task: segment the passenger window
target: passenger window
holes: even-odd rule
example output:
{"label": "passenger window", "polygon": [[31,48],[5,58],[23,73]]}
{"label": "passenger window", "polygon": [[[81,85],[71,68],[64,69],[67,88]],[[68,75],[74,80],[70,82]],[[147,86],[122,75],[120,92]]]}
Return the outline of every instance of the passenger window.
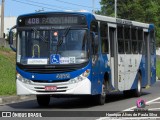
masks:
{"label": "passenger window", "polygon": [[130,31],[131,33],[130,28],[129,26],[125,27],[124,28],[124,34],[125,48],[125,53],[129,54],[130,52],[130,36],[131,38]]}
{"label": "passenger window", "polygon": [[131,53],[136,54],[138,53],[138,40],[137,42],[138,39],[137,28],[132,28],[131,31],[132,38],[131,41],[132,42],[131,49]]}
{"label": "passenger window", "polygon": [[102,53],[109,53],[109,49],[108,38],[108,29],[107,22],[100,22],[100,31],[101,39],[101,43]]}
{"label": "passenger window", "polygon": [[142,29],[138,29],[138,53],[142,54],[142,53],[143,45],[142,47],[143,39],[143,30]]}
{"label": "passenger window", "polygon": [[124,38],[123,40],[124,36],[123,38],[124,34],[123,35],[124,31],[123,26],[118,26],[117,29],[118,43],[118,53],[120,54],[124,54]]}

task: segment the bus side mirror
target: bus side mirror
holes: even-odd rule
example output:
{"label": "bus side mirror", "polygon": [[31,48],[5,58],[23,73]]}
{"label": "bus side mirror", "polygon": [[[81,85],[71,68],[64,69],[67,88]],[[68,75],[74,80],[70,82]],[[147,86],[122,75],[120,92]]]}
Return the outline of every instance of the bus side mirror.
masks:
{"label": "bus side mirror", "polygon": [[13,45],[13,31],[10,31],[9,34],[9,44],[12,45]]}
{"label": "bus side mirror", "polygon": [[6,36],[4,32],[3,34],[3,38],[7,37]]}
{"label": "bus side mirror", "polygon": [[16,25],[12,27],[9,32],[9,44],[11,49],[15,52],[16,52],[16,48],[13,46],[13,36],[14,34],[12,30],[16,28],[17,26]]}

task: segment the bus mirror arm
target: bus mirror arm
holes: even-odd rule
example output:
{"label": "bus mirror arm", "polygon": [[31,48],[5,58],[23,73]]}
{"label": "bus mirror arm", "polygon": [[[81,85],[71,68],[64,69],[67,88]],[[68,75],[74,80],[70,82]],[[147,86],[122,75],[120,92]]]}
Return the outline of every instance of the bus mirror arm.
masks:
{"label": "bus mirror arm", "polygon": [[13,45],[10,45],[10,48],[15,52],[16,52],[16,48],[13,47]]}
{"label": "bus mirror arm", "polygon": [[11,29],[9,32],[9,44],[12,45],[13,45],[13,31]]}
{"label": "bus mirror arm", "polygon": [[17,27],[16,25],[12,27],[9,32],[9,44],[11,49],[15,52],[16,52],[16,48],[13,47],[13,31],[11,31]]}

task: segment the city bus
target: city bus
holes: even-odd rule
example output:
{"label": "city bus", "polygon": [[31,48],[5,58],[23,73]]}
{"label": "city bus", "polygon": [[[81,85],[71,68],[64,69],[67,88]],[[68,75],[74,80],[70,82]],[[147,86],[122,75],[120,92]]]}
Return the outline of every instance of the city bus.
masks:
{"label": "city bus", "polygon": [[[154,25],[116,18],[94,14],[86,12],[44,12],[40,13],[35,13],[22,15],[17,18],[17,24],[10,29],[9,36],[9,42],[11,47],[16,53],[16,86],[18,95],[36,95],[38,104],[41,106],[45,106],[49,105],[50,99],[52,97],[62,97],[66,96],[70,97],[79,96],[90,96],[92,100],[94,100],[96,104],[103,105],[107,94],[114,91],[122,91],[125,95],[129,94],[138,97],[142,94],[142,89],[150,86],[156,82],[156,74],[155,29]],[[13,30],[16,29],[16,40],[17,44],[15,48],[13,45]]]}

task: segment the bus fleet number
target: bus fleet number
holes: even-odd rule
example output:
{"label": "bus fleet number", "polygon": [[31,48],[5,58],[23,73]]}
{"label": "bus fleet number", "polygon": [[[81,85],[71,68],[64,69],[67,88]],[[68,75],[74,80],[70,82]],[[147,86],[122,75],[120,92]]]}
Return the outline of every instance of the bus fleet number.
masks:
{"label": "bus fleet number", "polygon": [[40,23],[39,18],[29,18],[28,20],[28,24],[39,24]]}

